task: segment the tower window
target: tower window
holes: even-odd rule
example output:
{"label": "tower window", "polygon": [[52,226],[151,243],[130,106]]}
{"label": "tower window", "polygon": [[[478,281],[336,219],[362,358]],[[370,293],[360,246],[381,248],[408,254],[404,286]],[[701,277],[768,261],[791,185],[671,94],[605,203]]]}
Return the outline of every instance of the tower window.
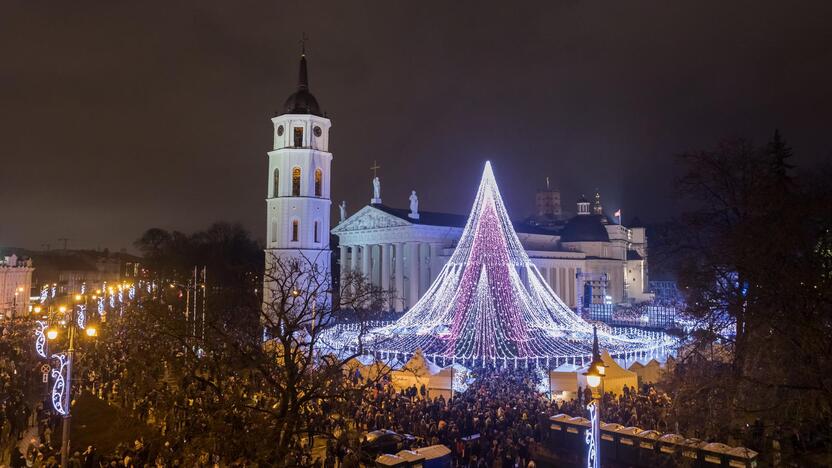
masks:
{"label": "tower window", "polygon": [[272,230],[271,235],[271,241],[273,242],[277,242],[277,228],[278,230],[277,222],[272,222],[271,229]]}
{"label": "tower window", "polygon": [[272,196],[274,197],[278,197],[279,195],[279,169],[275,168],[273,176],[273,191]]}
{"label": "tower window", "polygon": [[296,166],[292,170],[292,196],[300,196],[301,172],[301,168]]}
{"label": "tower window", "polygon": [[303,128],[301,127],[295,127],[294,130],[294,147],[302,147],[303,145]]}
{"label": "tower window", "polygon": [[319,225],[318,221],[315,221],[314,224],[314,228],[313,232],[314,236],[314,242],[318,243],[319,241],[320,243],[319,234]]}
{"label": "tower window", "polygon": [[322,172],[319,168],[315,170],[315,196],[319,197],[322,196]]}
{"label": "tower window", "polygon": [[292,241],[298,242],[299,228],[299,221],[297,220],[293,220],[292,223]]}

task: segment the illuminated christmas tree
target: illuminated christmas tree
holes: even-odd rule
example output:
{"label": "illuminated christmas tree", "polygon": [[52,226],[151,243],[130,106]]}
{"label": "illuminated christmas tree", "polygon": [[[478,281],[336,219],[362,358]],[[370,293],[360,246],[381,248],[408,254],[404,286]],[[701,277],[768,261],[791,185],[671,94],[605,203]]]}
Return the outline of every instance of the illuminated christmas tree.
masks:
{"label": "illuminated christmas tree", "polygon": [[[520,358],[527,365],[553,365],[570,359],[574,362],[590,358],[592,349],[592,327],[561,301],[529,259],[516,234],[504,205],[490,165],[486,163],[479,189],[468,220],[457,246],[451,257],[426,293],[409,311],[393,324],[374,330],[373,334],[381,341],[386,354],[407,355],[419,349],[436,359],[466,362],[475,365],[516,365]],[[610,330],[598,333],[602,348],[619,355],[652,352],[669,344],[670,340],[663,334],[631,329],[614,331]]]}

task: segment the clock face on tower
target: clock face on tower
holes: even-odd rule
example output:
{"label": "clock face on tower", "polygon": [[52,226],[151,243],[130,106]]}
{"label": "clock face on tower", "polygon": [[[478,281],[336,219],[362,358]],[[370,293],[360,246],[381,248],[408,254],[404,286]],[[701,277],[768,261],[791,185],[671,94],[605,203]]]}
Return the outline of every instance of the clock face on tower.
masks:
{"label": "clock face on tower", "polygon": [[279,136],[283,136],[284,132],[284,128],[281,124],[277,129],[277,135]]}
{"label": "clock face on tower", "polygon": [[314,134],[316,137],[320,137],[322,133],[322,131],[320,127],[319,126],[315,126],[313,130]]}

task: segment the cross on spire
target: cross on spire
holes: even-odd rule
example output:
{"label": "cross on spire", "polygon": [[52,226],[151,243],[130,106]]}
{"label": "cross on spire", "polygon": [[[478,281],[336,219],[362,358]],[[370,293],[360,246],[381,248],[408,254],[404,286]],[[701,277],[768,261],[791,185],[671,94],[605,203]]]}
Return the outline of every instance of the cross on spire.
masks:
{"label": "cross on spire", "polygon": [[301,40],[299,42],[301,46],[302,50],[302,55],[305,55],[305,47],[306,43],[309,39],[305,32],[304,33],[303,31]]}
{"label": "cross on spire", "polygon": [[377,170],[381,168],[382,167],[378,165],[376,160],[374,160],[373,166],[369,167],[371,168],[369,169],[373,171],[373,176],[376,177],[377,177]]}

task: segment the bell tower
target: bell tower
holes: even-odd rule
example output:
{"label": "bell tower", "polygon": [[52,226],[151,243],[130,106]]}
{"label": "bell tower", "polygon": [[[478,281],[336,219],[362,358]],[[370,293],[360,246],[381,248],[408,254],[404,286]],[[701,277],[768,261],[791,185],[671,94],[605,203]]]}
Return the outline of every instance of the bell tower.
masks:
{"label": "bell tower", "polygon": [[[330,170],[332,154],[328,152],[330,121],[322,113],[315,97],[310,93],[306,58],[304,54],[300,57],[298,87],[285,101],[282,113],[272,118],[273,128],[273,149],[268,152],[266,266],[268,272],[273,259],[300,259],[304,265],[307,259],[328,282],[330,276],[331,266],[329,237],[330,229]],[[265,292],[270,291],[266,283]]]}

